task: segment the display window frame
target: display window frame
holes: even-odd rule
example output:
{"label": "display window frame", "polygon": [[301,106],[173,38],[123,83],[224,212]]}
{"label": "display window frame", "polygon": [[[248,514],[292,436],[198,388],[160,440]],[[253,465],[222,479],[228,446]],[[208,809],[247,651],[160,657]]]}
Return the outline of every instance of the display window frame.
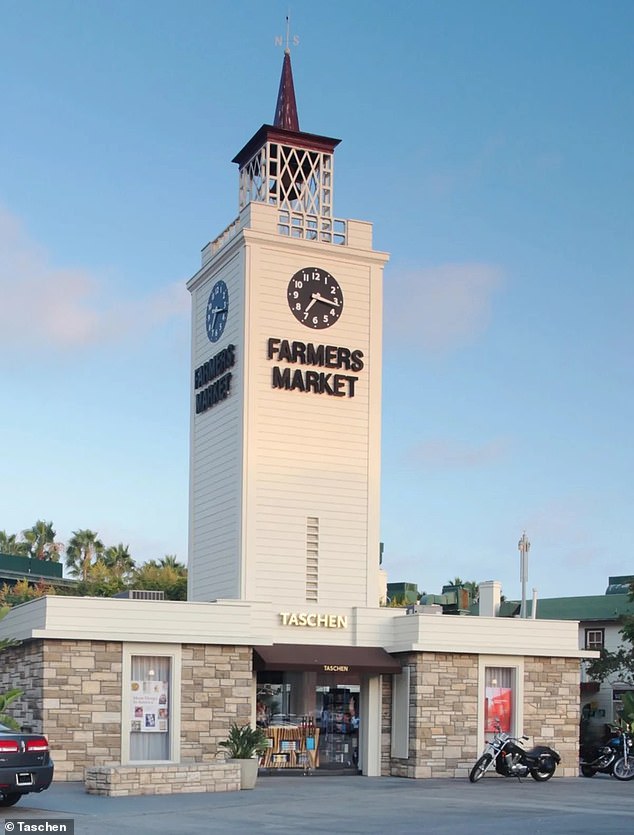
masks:
{"label": "display window frame", "polygon": [[[477,714],[478,742],[477,747],[480,751],[487,741],[493,737],[493,732],[487,729],[487,699],[496,698],[501,698],[501,702],[509,714],[506,721],[502,721],[502,730],[506,730],[511,736],[518,736],[523,733],[524,671],[524,659],[513,656],[480,656],[478,674],[478,710]],[[499,681],[499,686],[487,682],[487,670],[501,670],[508,673],[507,681]],[[502,692],[510,689],[510,693]]]}
{"label": "display window frame", "polygon": [[[126,765],[137,764],[166,764],[180,762],[180,725],[181,703],[181,674],[182,654],[180,645],[145,643],[127,643],[123,645],[122,662],[121,746],[121,762]],[[131,687],[134,680],[132,669],[133,658],[145,658],[163,658],[169,661],[169,677],[167,691],[167,697],[169,706],[167,719],[168,723],[169,743],[168,757],[164,759],[131,759],[131,737],[134,705]]]}

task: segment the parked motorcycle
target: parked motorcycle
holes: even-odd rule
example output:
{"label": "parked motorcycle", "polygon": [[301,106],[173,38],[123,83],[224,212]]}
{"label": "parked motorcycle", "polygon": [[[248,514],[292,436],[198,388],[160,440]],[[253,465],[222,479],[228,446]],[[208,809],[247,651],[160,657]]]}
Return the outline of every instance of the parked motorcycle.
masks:
{"label": "parked motorcycle", "polygon": [[622,741],[622,756],[615,761],[613,768],[613,774],[616,779],[624,781],[634,780],[634,742],[632,733],[627,731],[621,731]]}
{"label": "parked motorcycle", "polygon": [[[588,778],[592,777],[597,773],[603,773],[612,775],[621,780],[629,780],[634,779],[634,757],[632,734],[617,728],[612,728],[612,736],[608,741],[593,752],[591,756],[587,757],[581,756],[580,769],[583,776]],[[614,773],[617,762],[619,763],[618,773]]]}
{"label": "parked motorcycle", "polygon": [[522,748],[523,741],[529,737],[516,738],[501,730],[499,721],[496,721],[496,732],[492,740],[487,743],[485,750],[470,771],[469,778],[471,782],[478,782],[493,765],[497,773],[506,777],[516,777],[520,778],[529,775],[536,781],[546,781],[552,777],[561,758],[557,751],[547,746],[536,746],[528,750]]}

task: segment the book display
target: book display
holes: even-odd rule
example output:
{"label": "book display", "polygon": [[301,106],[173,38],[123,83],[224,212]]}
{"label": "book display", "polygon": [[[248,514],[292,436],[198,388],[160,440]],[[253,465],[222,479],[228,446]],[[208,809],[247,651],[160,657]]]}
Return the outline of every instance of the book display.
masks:
{"label": "book display", "polygon": [[337,686],[328,681],[313,681],[307,687],[300,678],[273,681],[262,676],[258,682],[256,713],[256,723],[266,734],[268,747],[260,759],[260,768],[270,771],[294,769],[306,772],[316,769],[327,771],[359,770],[359,685],[353,682]]}
{"label": "book display", "polygon": [[298,725],[291,724],[271,725],[264,729],[270,744],[260,761],[260,768],[302,768],[308,770],[318,767],[319,763],[319,740],[320,730],[316,726],[312,718],[303,718]]}

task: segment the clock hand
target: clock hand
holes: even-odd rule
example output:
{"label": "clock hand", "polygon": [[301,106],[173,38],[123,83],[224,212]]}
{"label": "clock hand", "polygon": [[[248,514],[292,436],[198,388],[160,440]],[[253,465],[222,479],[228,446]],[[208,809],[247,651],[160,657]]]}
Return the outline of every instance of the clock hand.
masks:
{"label": "clock hand", "polygon": [[212,329],[215,327],[216,318],[218,314],[227,312],[227,308],[226,306],[223,308],[212,308],[210,312],[213,314],[212,319],[211,325]]}
{"label": "clock hand", "polygon": [[332,299],[327,299],[317,293],[312,294],[312,299],[329,305],[335,307],[339,307],[339,301]]}
{"label": "clock hand", "polygon": [[315,295],[313,295],[311,300],[305,309],[304,313],[305,312],[306,314],[315,303],[316,299]]}

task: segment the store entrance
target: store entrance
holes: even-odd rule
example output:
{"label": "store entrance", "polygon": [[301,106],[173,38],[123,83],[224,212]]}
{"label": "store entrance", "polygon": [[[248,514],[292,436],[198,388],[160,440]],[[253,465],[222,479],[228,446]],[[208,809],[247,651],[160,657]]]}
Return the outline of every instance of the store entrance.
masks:
{"label": "store entrance", "polygon": [[306,773],[317,771],[330,774],[359,773],[361,766],[359,755],[359,727],[362,708],[360,701],[360,677],[350,674],[332,673],[263,671],[257,674],[257,724],[265,730],[269,746],[259,765],[268,773],[287,773],[291,770]]}

